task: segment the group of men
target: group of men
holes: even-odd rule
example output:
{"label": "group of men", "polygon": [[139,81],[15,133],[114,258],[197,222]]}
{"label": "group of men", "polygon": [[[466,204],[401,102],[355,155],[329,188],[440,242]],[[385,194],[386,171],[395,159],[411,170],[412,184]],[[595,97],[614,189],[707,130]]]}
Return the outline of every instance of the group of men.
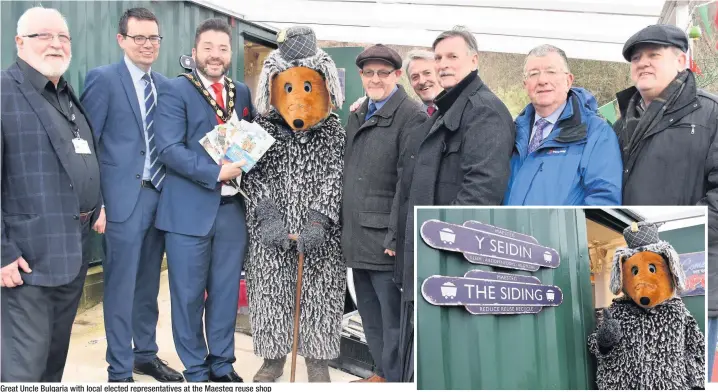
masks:
{"label": "group of men", "polygon": [[484,84],[478,74],[478,48],[473,34],[460,27],[440,34],[432,45],[433,51],[409,51],[403,69],[422,105],[412,103],[398,81],[403,72],[399,53],[383,45],[372,46],[359,55],[356,62],[367,95],[353,104],[347,127],[343,216],[346,264],[353,269],[360,314],[378,372],[370,381],[396,380],[400,363],[411,363],[407,346],[411,343],[414,288],[414,206],[441,205],[709,205],[710,259],[715,259],[718,248],[718,223],[715,212],[718,202],[718,97],[698,88],[694,74],[686,68],[688,41],[685,33],[673,25],[651,25],[639,31],[625,42],[622,55],[629,62],[634,86],[617,94],[621,117],[612,127],[598,115],[596,99],[585,89],[574,86],[565,51],[551,45],[541,45],[528,52],[523,68],[523,84],[531,101],[514,121],[503,103]]}
{"label": "group of men", "polygon": [[[149,375],[162,382],[190,381],[243,382],[234,369],[234,335],[242,265],[247,245],[244,204],[233,180],[241,175],[244,161],[217,165],[198,142],[210,129],[235,117],[250,121],[255,115],[248,87],[226,77],[232,54],[232,30],[224,19],[207,19],[197,27],[192,53],[197,69],[188,77],[169,79],[152,70],[162,39],[159,20],[146,8],[131,8],[121,16],[116,39],[125,56],[119,62],[89,70],[82,96],[78,97],[63,76],[71,61],[71,39],[66,21],[57,10],[37,7],[27,10],[18,21],[16,41],[18,60],[2,73],[2,355],[0,379],[10,382],[60,382],[63,374],[73,321],[79,304],[89,260],[90,228],[104,234],[106,257],[104,263],[104,317],[107,342],[108,382],[133,382],[133,373]],[[182,375],[157,356],[156,332],[161,264],[166,251],[168,261],[172,312],[172,332],[177,352],[186,369]]]}
{"label": "group of men", "polygon": [[[35,7],[18,19],[17,62],[2,72],[2,304],[1,381],[61,381],[71,331],[87,270],[90,229],[104,234],[106,255],[104,307],[109,381],[133,382],[132,373],[147,374],[163,382],[182,381],[242,382],[234,368],[234,329],[241,271],[248,242],[244,202],[232,180],[241,176],[243,162],[215,164],[198,141],[209,131],[234,117],[251,121],[256,115],[247,86],[226,77],[231,60],[232,30],[223,19],[207,19],[197,27],[192,53],[197,71],[170,80],[152,70],[162,39],[159,20],[145,8],[129,8],[119,21],[117,42],[125,54],[120,62],[89,70],[81,98],[62,77],[71,60],[71,37],[64,17],[56,10]],[[407,381],[406,363],[412,363],[414,276],[414,205],[671,205],[706,204],[716,211],[718,98],[697,88],[693,73],[686,69],[686,35],[674,26],[653,25],[630,37],[623,49],[635,86],[618,94],[621,118],[612,128],[598,116],[596,100],[586,89],[574,87],[565,52],[547,44],[528,52],[522,79],[531,102],[516,120],[478,75],[478,46],[473,34],[459,27],[438,35],[430,51],[412,51],[404,62],[395,50],[379,44],[368,48],[355,59],[367,97],[349,116],[343,177],[342,249],[347,266],[352,268],[359,310],[376,373],[361,382]],[[185,369],[182,375],[157,356],[156,334],[160,269],[164,252],[168,259],[174,344]],[[398,82],[404,71],[423,104],[413,101]],[[718,226],[711,213],[711,244]]]}

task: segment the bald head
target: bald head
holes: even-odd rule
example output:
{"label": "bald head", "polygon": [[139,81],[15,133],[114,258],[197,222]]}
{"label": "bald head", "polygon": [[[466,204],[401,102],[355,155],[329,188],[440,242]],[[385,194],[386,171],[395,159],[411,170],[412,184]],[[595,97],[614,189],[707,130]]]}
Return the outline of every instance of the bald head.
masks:
{"label": "bald head", "polygon": [[71,48],[70,35],[66,20],[60,12],[52,8],[34,7],[24,12],[18,20],[17,27],[17,34],[15,38],[18,56],[32,67],[56,84],[69,66],[71,58]]}

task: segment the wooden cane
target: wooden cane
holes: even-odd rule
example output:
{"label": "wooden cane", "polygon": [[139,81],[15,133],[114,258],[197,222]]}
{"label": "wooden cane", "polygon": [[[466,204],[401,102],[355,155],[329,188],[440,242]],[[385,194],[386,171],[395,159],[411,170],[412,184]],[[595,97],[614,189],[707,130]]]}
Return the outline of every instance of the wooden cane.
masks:
{"label": "wooden cane", "polygon": [[302,282],[304,258],[304,252],[299,252],[299,260],[297,278],[295,301],[294,322],[294,328],[293,343],[291,365],[291,369],[290,382],[292,383],[295,381],[296,361],[298,346],[299,323],[300,319],[300,306]]}

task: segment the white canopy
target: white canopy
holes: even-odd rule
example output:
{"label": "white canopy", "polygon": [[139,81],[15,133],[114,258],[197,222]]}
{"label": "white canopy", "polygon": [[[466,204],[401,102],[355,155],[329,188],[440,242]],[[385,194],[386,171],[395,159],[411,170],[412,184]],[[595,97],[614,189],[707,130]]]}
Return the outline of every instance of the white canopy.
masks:
{"label": "white canopy", "polygon": [[660,22],[677,24],[675,6],[663,0],[373,0],[245,0],[239,1],[207,0],[202,3],[241,17],[246,20],[280,29],[299,24],[312,26],[320,40],[362,43],[378,43],[429,47],[439,33],[456,25],[466,26],[475,34],[481,51],[526,54],[531,48],[544,43],[550,43],[563,49],[572,58],[623,62],[621,51],[626,40],[641,28]]}

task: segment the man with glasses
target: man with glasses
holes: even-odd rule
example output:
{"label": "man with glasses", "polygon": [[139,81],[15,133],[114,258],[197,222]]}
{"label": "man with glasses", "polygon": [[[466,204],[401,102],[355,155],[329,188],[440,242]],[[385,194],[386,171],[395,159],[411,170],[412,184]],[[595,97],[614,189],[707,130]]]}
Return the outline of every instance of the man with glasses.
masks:
{"label": "man with glasses", "polygon": [[563,50],[551,45],[541,45],[531,50],[526,58],[524,68],[524,86],[531,101],[515,121],[516,129],[516,140],[511,163],[511,175],[504,203],[508,205],[620,205],[622,165],[618,141],[609,124],[598,116],[596,99],[584,88],[571,88],[574,78],[569,70],[567,58]]}
{"label": "man with glasses", "polygon": [[152,63],[157,59],[161,40],[157,18],[146,8],[133,8],[125,11],[120,20],[117,41],[125,56],[120,62],[93,69],[88,72],[81,103],[86,107],[100,154],[101,186],[105,204],[100,215],[100,232],[105,232],[104,289],[104,314],[107,345],[108,378],[110,382],[133,382],[132,372],[149,375],[161,382],[183,381],[183,377],[157,357],[156,329],[158,318],[158,295],[161,266],[164,250],[164,235],[154,227],[154,219],[165,175],[164,165],[158,161],[158,152],[154,143],[155,117],[157,90],[167,79],[162,75],[151,70]]}
{"label": "man with glasses", "polygon": [[366,337],[375,365],[375,375],[360,381],[377,382],[399,382],[401,375],[399,356],[399,331],[401,294],[393,278],[396,244],[396,219],[398,204],[396,189],[401,171],[399,164],[400,153],[406,148],[407,142],[427,117],[419,105],[410,98],[398,82],[401,75],[401,56],[391,48],[379,44],[368,48],[357,57],[356,62],[368,98],[356,112],[351,113],[346,127],[347,139],[344,161],[344,175],[342,213],[342,246],[347,266],[352,268],[358,308]]}
{"label": "man with glasses", "polygon": [[0,159],[2,178],[0,229],[1,291],[0,295],[1,327],[0,382],[61,382],[68,351],[71,330],[81,296],[88,266],[91,228],[98,217],[101,204],[99,169],[91,129],[84,110],[71,87],[63,77],[71,62],[71,39],[66,20],[57,10],[35,7],[27,10],[18,20],[15,40],[18,60],[0,74],[1,108]]}

